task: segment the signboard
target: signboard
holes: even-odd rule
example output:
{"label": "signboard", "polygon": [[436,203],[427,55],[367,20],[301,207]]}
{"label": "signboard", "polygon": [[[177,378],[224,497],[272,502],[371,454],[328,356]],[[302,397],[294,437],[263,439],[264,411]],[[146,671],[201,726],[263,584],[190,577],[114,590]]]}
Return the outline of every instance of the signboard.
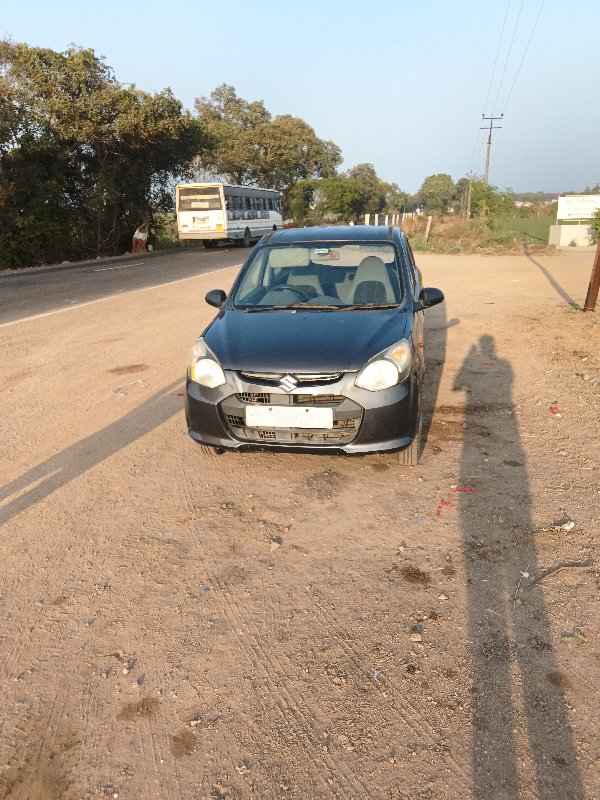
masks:
{"label": "signboard", "polygon": [[600,195],[570,195],[558,197],[557,220],[577,220],[590,219],[600,207]]}

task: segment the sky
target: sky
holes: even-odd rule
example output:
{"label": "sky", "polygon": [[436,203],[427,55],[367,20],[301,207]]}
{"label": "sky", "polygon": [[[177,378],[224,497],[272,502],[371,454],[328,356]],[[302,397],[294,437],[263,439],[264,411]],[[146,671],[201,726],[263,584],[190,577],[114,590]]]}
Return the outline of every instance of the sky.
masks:
{"label": "sky", "polygon": [[227,0],[189,0],[177,3],[152,0],[102,0],[91,4],[70,0],[0,0],[0,38],[61,51],[73,44],[94,49],[114,70],[118,81],[152,92],[168,87],[192,111],[195,98],[208,95],[216,86],[227,82],[246,100],[263,100],[271,115],[291,114],[307,121],[321,138],[332,140],[343,150],[343,170],[359,163],[373,163],[379,176],[412,194],[429,174],[449,173],[455,181],[469,173],[484,174],[486,132],[480,130],[483,115],[504,115],[493,134],[489,182],[505,190],[558,192],[577,191],[600,182],[600,58],[599,54],[600,0],[392,0]]}

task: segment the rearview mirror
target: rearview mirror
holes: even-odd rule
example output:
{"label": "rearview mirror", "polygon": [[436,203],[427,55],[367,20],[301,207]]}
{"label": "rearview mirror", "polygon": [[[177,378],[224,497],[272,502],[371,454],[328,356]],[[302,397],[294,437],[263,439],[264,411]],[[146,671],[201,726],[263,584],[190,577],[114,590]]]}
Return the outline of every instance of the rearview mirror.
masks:
{"label": "rearview mirror", "polygon": [[443,292],[436,288],[428,287],[430,288],[423,288],[420,293],[418,301],[415,305],[415,310],[423,310],[425,309],[443,302],[444,298]]}
{"label": "rearview mirror", "polygon": [[220,308],[225,301],[227,297],[226,293],[222,290],[211,290],[205,295],[205,299],[206,303],[213,307]]}

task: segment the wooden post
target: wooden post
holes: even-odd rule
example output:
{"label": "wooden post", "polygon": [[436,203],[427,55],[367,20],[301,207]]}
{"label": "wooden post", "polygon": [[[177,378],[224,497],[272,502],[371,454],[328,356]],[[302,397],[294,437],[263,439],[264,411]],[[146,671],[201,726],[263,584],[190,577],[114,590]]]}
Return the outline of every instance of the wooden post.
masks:
{"label": "wooden post", "polygon": [[375,214],[374,217],[374,224],[375,226],[379,226],[379,214]]}
{"label": "wooden post", "polygon": [[425,243],[427,243],[430,231],[432,219],[432,216],[428,216],[427,220],[427,224],[425,233],[424,238]]}
{"label": "wooden post", "polygon": [[366,213],[365,215],[365,219],[364,224],[366,225],[370,225],[370,214]]}
{"label": "wooden post", "polygon": [[600,288],[600,238],[597,245],[595,258],[587,293],[583,309],[584,312],[589,311],[594,311]]}

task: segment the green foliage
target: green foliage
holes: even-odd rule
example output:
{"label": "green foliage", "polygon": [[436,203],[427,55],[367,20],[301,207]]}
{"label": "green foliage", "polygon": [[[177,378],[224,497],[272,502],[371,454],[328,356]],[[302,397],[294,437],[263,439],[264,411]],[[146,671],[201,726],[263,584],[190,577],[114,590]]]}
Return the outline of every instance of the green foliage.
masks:
{"label": "green foliage", "polygon": [[355,182],[360,191],[360,201],[357,209],[359,213],[379,213],[384,210],[386,202],[386,195],[390,187],[378,177],[373,164],[364,163],[355,166],[347,171],[347,177]]}
{"label": "green foliage", "polygon": [[318,182],[316,189],[315,210],[318,215],[335,220],[339,218],[347,219],[357,214],[363,201],[361,187],[358,181],[345,175],[333,175]]}
{"label": "green foliage", "polygon": [[113,254],[129,247],[133,231],[153,210],[171,205],[173,174],[184,174],[192,158],[208,141],[199,123],[190,117],[168,89],[152,95],[117,83],[111,69],[91,50],[71,48],[62,53],[0,41],[0,89],[6,98],[0,110],[0,267],[10,267]]}
{"label": "green foliage", "polygon": [[597,209],[590,221],[590,226],[592,230],[592,239],[593,243],[598,243],[600,240],[600,209]]}
{"label": "green foliage", "polygon": [[331,176],[341,161],[341,151],[333,142],[320,139],[306,122],[290,115],[283,115],[272,118],[262,101],[249,102],[237,96],[234,87],[224,84],[215,89],[209,97],[198,98],[195,102],[198,117],[211,139],[212,149],[200,156],[200,164],[204,169],[222,175],[235,184],[258,184],[278,189],[288,193],[299,180]]}
{"label": "green foliage", "polygon": [[311,179],[304,179],[298,181],[289,191],[287,197],[287,211],[291,215],[298,225],[303,226],[306,222],[310,214],[316,188],[318,181]]}
{"label": "green foliage", "polygon": [[497,187],[487,184],[483,180],[473,179],[471,186],[471,214],[481,217],[489,221],[493,221],[496,217],[505,216],[511,214],[515,208],[514,201],[508,193],[499,191]]}
{"label": "green foliage", "polygon": [[456,193],[456,187],[450,175],[441,173],[427,177],[424,181],[419,192],[419,199],[425,206],[428,212],[435,214],[442,214],[447,212]]}
{"label": "green foliage", "polygon": [[493,226],[495,230],[507,233],[512,236],[523,240],[523,241],[546,245],[548,243],[550,226],[553,222],[553,219],[549,217],[501,217],[494,220]]}

